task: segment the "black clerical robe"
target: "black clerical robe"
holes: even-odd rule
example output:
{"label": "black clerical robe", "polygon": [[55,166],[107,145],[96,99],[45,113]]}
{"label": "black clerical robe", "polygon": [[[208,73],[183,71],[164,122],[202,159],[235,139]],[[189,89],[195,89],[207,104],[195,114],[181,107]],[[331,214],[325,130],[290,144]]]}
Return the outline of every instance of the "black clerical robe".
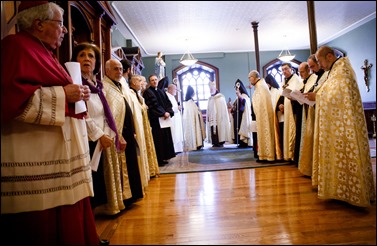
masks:
{"label": "black clerical robe", "polygon": [[145,102],[148,107],[148,114],[152,131],[158,162],[160,165],[164,161],[168,160],[176,156],[175,154],[174,145],[171,133],[170,127],[165,128],[161,128],[159,121],[159,117],[163,117],[167,111],[171,116],[174,116],[174,112],[170,101],[165,92],[158,88],[150,87],[144,91],[143,95]]}

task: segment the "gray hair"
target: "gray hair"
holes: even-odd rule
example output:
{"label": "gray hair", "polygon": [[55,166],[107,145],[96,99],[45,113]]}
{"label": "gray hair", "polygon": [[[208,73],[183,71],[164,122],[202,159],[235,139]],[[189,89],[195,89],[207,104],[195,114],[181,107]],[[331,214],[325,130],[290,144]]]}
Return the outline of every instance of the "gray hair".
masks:
{"label": "gray hair", "polygon": [[260,79],[260,75],[258,71],[257,70],[253,70],[249,73],[249,77],[253,77],[258,79],[259,77]]}
{"label": "gray hair", "polygon": [[169,84],[168,87],[168,89],[170,89],[174,87],[176,88],[176,85],[174,84]]}
{"label": "gray hair", "polygon": [[[130,79],[130,82],[132,82],[136,80],[140,80],[141,82],[141,76],[136,74],[134,75],[132,75]],[[131,86],[131,83],[130,84]]]}
{"label": "gray hair", "polygon": [[17,16],[17,24],[20,30],[29,30],[32,28],[33,20],[38,19],[42,21],[50,19],[52,19],[56,10],[61,11],[59,12],[63,15],[65,10],[55,3],[51,2],[48,2],[50,3],[40,5],[21,11]]}

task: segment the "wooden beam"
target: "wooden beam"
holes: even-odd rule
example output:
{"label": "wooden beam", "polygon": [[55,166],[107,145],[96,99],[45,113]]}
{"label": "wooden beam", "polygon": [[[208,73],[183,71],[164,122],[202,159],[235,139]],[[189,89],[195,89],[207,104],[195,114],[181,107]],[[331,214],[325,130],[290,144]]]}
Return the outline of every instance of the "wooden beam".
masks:
{"label": "wooden beam", "polygon": [[255,51],[256,61],[256,69],[260,74],[260,64],[259,51],[258,34],[258,26],[259,22],[254,21],[250,24],[252,24],[252,26],[254,34]]}
{"label": "wooden beam", "polygon": [[307,1],[308,20],[309,25],[310,43],[310,50],[311,54],[314,54],[316,52],[317,48],[317,38],[316,27],[315,14],[315,10],[314,1]]}

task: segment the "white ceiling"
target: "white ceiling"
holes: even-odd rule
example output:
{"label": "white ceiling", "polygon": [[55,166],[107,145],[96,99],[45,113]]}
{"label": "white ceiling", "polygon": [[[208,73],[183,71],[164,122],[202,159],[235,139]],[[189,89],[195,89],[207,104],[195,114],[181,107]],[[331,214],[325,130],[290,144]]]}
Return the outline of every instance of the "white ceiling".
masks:
{"label": "white ceiling", "polygon": [[[133,46],[139,46],[144,56],[155,56],[159,50],[166,55],[182,54],[189,49],[193,54],[220,52],[249,52],[255,50],[254,35],[251,21],[259,22],[258,29],[259,51],[274,51],[286,48],[290,50],[310,49],[310,43],[307,5],[307,1],[110,1],[118,21],[115,27],[128,39],[133,40]],[[315,15],[318,46],[346,33],[376,17],[376,1],[315,1]]]}

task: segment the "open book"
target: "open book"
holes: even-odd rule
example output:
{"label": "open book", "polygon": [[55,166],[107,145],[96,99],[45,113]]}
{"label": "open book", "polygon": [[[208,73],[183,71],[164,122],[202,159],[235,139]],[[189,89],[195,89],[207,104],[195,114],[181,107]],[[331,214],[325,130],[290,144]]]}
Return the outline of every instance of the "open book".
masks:
{"label": "open book", "polygon": [[304,103],[310,106],[311,106],[315,105],[315,101],[311,101],[306,98],[299,90],[292,90],[288,88],[285,88],[282,93],[282,95],[289,98],[297,101],[301,104],[305,104]]}

